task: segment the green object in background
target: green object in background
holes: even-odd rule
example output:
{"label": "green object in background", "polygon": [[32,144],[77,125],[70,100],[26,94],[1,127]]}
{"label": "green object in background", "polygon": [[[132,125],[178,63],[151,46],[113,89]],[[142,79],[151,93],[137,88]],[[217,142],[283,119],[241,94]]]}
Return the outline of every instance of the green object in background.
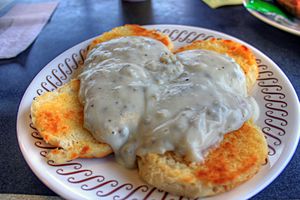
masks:
{"label": "green object in background", "polygon": [[203,0],[203,2],[204,2],[209,6],[212,8],[215,8],[223,6],[232,5],[241,5],[243,2],[243,0]]}
{"label": "green object in background", "polygon": [[287,15],[276,6],[270,3],[266,2],[262,0],[248,0],[247,2],[246,0],[245,6],[246,8],[254,10],[259,12],[268,14],[271,13],[279,15],[285,18],[290,18]]}

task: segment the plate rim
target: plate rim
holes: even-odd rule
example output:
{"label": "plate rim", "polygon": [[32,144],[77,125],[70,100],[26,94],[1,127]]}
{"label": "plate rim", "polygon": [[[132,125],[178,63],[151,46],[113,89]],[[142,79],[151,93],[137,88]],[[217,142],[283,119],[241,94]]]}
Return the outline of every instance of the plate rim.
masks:
{"label": "plate rim", "polygon": [[[20,133],[20,122],[22,118],[21,114],[22,106],[29,91],[29,86],[31,86],[36,78],[55,60],[63,54],[65,54],[78,46],[91,40],[96,37],[92,37],[81,42],[67,49],[58,55],[54,58],[42,68],[39,71],[32,79],[28,85],[23,95],[19,104],[17,115],[16,125],[18,144],[24,158],[30,168],[39,179],[42,182],[49,188],[59,195],[65,198],[70,199],[74,198],[73,193],[64,192],[59,186],[56,186],[50,183],[52,182],[44,178],[44,175],[38,171],[30,160],[29,156],[27,156],[25,152],[25,148],[22,143]],[[280,76],[288,86],[290,94],[297,103],[296,113],[298,113],[298,119],[300,116],[300,106],[298,97],[294,88],[289,79],[277,64],[261,51],[250,44],[243,41],[238,38],[216,30],[199,27],[193,26],[173,24],[148,24],[143,26],[147,28],[160,27],[158,26],[167,27],[178,27],[192,29],[198,29],[218,35],[222,35],[246,45],[250,47],[252,51],[258,54],[266,60],[279,72]],[[295,153],[297,147],[299,142],[300,134],[300,124],[298,124],[296,129],[298,132],[294,134],[296,135],[296,142],[292,143],[295,144],[289,148],[290,153],[288,155],[282,162],[280,166],[270,178],[261,184],[261,186],[252,191],[247,194],[246,199],[250,198],[259,193],[276,179],[280,175],[292,158]],[[86,198],[86,196],[82,196],[82,198]]]}

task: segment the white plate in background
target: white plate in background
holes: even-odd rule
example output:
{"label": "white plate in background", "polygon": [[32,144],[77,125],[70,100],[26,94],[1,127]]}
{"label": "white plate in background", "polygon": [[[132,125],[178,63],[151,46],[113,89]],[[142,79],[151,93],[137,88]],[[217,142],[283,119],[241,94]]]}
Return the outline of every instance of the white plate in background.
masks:
{"label": "white plate in background", "polygon": [[[300,20],[296,18],[293,18],[293,22],[283,22],[280,20],[275,20],[274,17],[268,16],[257,11],[246,8],[252,15],[264,22],[272,26],[287,32],[291,33],[295,35],[300,36]],[[243,0],[244,6],[245,6],[247,0]]]}

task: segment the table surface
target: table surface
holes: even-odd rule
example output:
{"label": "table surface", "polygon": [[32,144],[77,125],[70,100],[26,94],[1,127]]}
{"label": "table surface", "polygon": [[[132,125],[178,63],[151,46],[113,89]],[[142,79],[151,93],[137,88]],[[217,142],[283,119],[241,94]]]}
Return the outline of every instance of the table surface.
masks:
{"label": "table surface", "polygon": [[[80,0],[76,1],[65,0],[60,2],[51,19],[41,32],[33,44],[25,51],[13,59],[0,60],[0,127],[1,131],[0,138],[0,193],[51,195],[57,195],[45,186],[34,174],[27,165],[20,151],[16,135],[16,121],[18,106],[27,87],[36,74],[49,62],[61,53],[80,42],[95,36],[114,27],[129,23],[142,24],[180,24],[206,28],[220,31],[238,38],[256,47],[277,63],[290,80],[299,96],[300,92],[300,37],[287,33],[268,25],[252,16],[241,6],[233,6],[214,9],[210,8],[200,0],[171,0],[165,1],[155,0],[136,3],[123,2],[118,0]],[[270,185],[252,199],[300,199],[300,149],[298,148],[293,158],[281,175]],[[15,2],[0,12],[2,16]]]}

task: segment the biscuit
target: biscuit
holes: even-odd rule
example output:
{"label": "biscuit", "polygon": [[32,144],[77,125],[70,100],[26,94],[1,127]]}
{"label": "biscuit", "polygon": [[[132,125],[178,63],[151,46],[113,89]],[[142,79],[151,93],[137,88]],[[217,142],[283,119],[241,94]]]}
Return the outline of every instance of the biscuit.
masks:
{"label": "biscuit", "polygon": [[220,39],[212,38],[213,39],[205,40],[199,40],[192,43],[188,45],[182,47],[174,51],[176,52],[173,53],[177,53],[188,50],[199,49],[209,50],[217,52],[221,54],[225,54],[229,56],[234,59],[236,63],[238,63],[246,75],[247,87],[248,92],[250,92],[254,86],[257,78],[258,76],[258,68],[256,63],[256,59],[254,55],[250,49],[243,45],[239,43],[235,42],[231,40]]}
{"label": "biscuit", "polygon": [[83,106],[79,103],[78,94],[80,84],[79,80],[72,80],[55,91],[46,93],[41,96],[39,96],[32,102],[31,111],[32,121],[42,137],[46,142],[58,148],[50,151],[47,156],[48,160],[52,160],[57,163],[61,163],[78,158],[101,158],[113,152],[109,145],[101,143],[94,139],[90,132],[83,127]]}
{"label": "biscuit", "polygon": [[[138,158],[138,167],[140,177],[148,183],[153,186],[171,193],[192,198],[199,197],[210,196],[227,191],[239,185],[254,176],[265,162],[268,150],[266,141],[264,135],[256,125],[250,120],[239,129],[230,133],[225,134],[224,138],[220,144],[215,148],[211,149],[202,163],[194,163],[188,162],[183,158],[176,155],[172,152],[167,152],[163,155],[150,153]],[[248,92],[253,88],[258,74],[258,69],[254,55],[249,49],[241,44],[230,40],[216,39],[202,41],[196,41],[189,45],[180,48],[175,51],[176,53],[188,50],[201,49],[214,51],[222,54],[226,54],[234,59],[241,67],[245,74],[247,83],[247,88]]]}
{"label": "biscuit", "polygon": [[162,155],[150,153],[145,156],[138,158],[138,164],[139,174],[141,178],[151,185],[158,188],[177,195],[194,198],[199,197],[215,195],[229,190],[248,180],[255,175],[264,163],[267,156],[267,144],[263,134],[252,122],[246,122],[240,129],[232,132],[225,135],[223,140],[217,148],[211,150],[205,159],[203,163],[191,163],[186,161],[182,158],[175,155],[171,151]]}
{"label": "biscuit", "polygon": [[173,44],[168,36],[164,34],[157,31],[153,30],[146,29],[138,25],[128,24],[123,26],[117,27],[109,31],[104,33],[92,41],[88,47],[88,52],[99,44],[99,43],[121,37],[130,36],[142,36],[151,38],[157,40],[161,42],[171,50],[173,49]]}

